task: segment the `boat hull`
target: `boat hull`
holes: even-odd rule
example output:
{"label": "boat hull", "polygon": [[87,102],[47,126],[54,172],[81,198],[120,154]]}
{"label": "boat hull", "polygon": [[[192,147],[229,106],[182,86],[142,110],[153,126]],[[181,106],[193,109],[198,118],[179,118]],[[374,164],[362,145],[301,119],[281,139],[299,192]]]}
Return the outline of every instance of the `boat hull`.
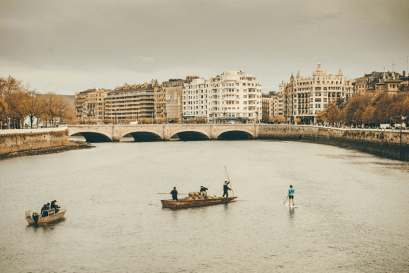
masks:
{"label": "boat hull", "polygon": [[183,208],[198,207],[209,206],[213,205],[229,203],[236,199],[238,197],[229,197],[223,198],[225,197],[219,197],[221,198],[213,199],[193,200],[186,200],[182,199],[178,201],[172,200],[161,200],[162,204],[162,208],[171,208],[176,209]]}
{"label": "boat hull", "polygon": [[[55,214],[50,216],[42,217],[41,216],[38,218],[37,225],[45,225],[49,223],[51,223],[63,218],[67,210],[65,209],[61,209]],[[26,217],[25,217],[29,225],[32,225],[36,223],[32,217],[32,215],[31,211],[27,211],[25,214]]]}

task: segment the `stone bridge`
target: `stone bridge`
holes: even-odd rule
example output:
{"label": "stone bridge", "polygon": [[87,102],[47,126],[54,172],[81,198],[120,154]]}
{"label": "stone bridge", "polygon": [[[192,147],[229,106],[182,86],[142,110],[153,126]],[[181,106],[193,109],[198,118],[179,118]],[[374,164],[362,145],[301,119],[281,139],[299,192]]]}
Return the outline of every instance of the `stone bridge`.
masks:
{"label": "stone bridge", "polygon": [[155,141],[177,139],[184,141],[195,140],[214,140],[249,139],[258,138],[259,124],[141,124],[139,125],[69,125],[67,128],[69,132],[69,136],[81,135],[85,137],[88,142],[117,142],[126,137],[132,136],[135,141]]}

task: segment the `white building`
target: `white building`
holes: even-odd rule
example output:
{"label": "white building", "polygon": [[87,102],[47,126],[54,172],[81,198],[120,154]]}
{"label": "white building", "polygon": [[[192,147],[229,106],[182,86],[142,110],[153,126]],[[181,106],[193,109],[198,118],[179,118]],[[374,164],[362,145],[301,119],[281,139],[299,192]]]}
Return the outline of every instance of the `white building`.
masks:
{"label": "white building", "polygon": [[241,71],[226,71],[221,74],[208,80],[202,79],[196,79],[191,82],[184,85],[183,96],[183,115],[184,119],[201,117],[205,118],[210,122],[214,122],[219,119],[224,120],[235,120],[240,117],[245,120],[258,121],[261,119],[261,87],[255,76],[247,74]]}
{"label": "white building", "polygon": [[318,64],[317,70],[313,72],[312,76],[304,77],[301,76],[299,70],[295,78],[291,75],[289,83],[283,83],[279,85],[280,92],[284,97],[284,114],[288,121],[292,120],[297,117],[306,120],[313,120],[318,113],[326,108],[329,103],[338,101],[336,99],[343,99],[344,101],[351,97],[354,91],[353,86],[354,79],[347,80],[340,69],[337,75],[329,74],[323,71],[320,64]]}

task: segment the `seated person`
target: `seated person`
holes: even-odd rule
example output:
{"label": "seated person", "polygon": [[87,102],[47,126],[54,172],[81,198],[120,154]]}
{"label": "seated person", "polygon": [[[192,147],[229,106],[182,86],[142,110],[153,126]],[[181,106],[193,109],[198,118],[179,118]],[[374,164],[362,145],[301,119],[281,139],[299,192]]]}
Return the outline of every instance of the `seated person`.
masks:
{"label": "seated person", "polygon": [[203,192],[205,196],[206,194],[207,196],[207,192],[205,192],[209,189],[203,186],[201,186],[200,191],[201,192]]}
{"label": "seated person", "polygon": [[49,208],[46,203],[45,205],[44,203],[44,205],[41,209],[41,216],[44,217],[48,216],[48,212]]}
{"label": "seated person", "polygon": [[56,214],[59,210],[60,206],[56,205],[56,202],[58,201],[55,200],[51,202],[51,209],[54,209],[55,211]]}

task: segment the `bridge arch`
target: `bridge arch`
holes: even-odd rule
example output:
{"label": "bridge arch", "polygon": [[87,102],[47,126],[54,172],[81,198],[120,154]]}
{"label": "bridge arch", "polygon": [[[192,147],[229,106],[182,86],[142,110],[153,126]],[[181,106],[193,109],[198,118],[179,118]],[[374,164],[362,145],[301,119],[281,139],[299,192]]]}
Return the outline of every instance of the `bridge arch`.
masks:
{"label": "bridge arch", "polygon": [[236,140],[251,139],[255,138],[255,136],[252,132],[245,129],[227,129],[220,132],[219,133],[217,137],[218,140]]}
{"label": "bridge arch", "polygon": [[190,141],[205,140],[209,140],[210,138],[209,134],[201,130],[193,129],[182,129],[184,130],[180,130],[171,133],[171,138],[172,138],[176,135],[178,136],[181,141]]}
{"label": "bridge arch", "polygon": [[82,131],[81,131],[76,131],[78,132],[70,132],[69,136],[81,135],[85,138],[87,142],[93,143],[102,142],[112,142],[111,136],[103,132]]}
{"label": "bridge arch", "polygon": [[120,138],[121,139],[127,135],[131,135],[134,139],[135,142],[142,142],[155,141],[159,141],[163,140],[163,137],[159,134],[156,132],[149,131],[145,130],[141,131],[133,131],[127,132],[121,135]]}

